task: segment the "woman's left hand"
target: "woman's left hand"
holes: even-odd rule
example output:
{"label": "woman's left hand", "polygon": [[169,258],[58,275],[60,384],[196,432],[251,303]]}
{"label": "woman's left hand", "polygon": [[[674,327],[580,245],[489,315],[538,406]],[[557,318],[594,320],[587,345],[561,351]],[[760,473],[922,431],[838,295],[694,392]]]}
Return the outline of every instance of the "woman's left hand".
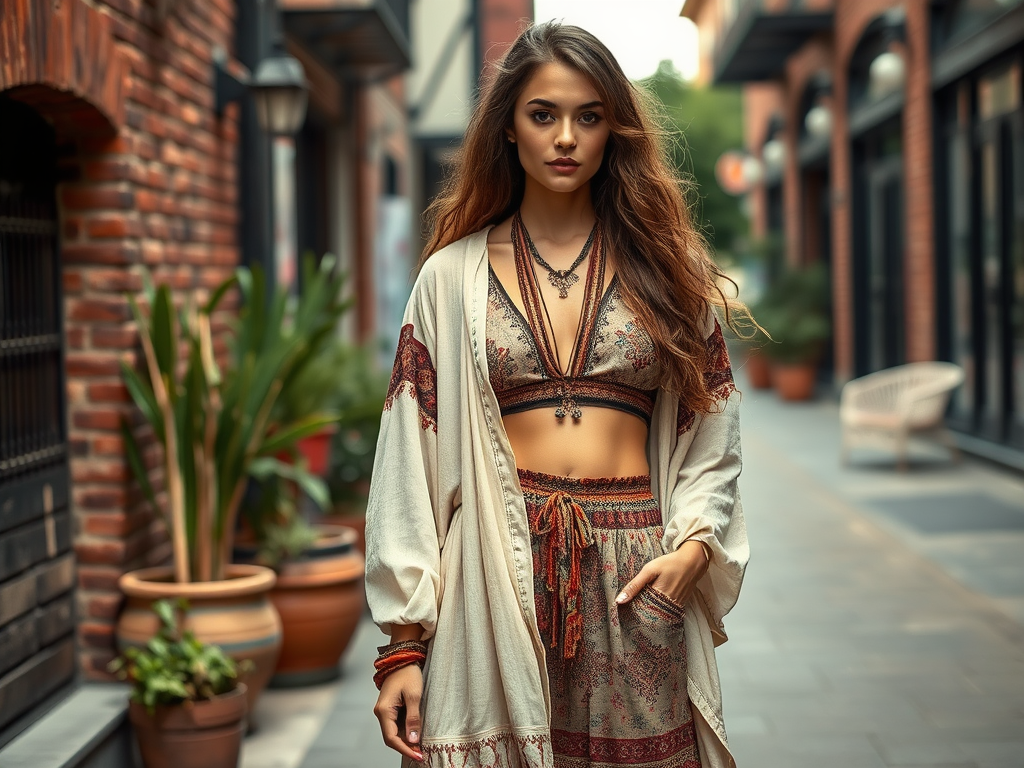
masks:
{"label": "woman's left hand", "polygon": [[622,590],[615,600],[616,604],[624,604],[635,597],[643,587],[650,585],[681,606],[688,601],[697,582],[706,572],[711,565],[705,553],[704,544],[697,540],[687,540],[676,550],[651,560],[640,571]]}

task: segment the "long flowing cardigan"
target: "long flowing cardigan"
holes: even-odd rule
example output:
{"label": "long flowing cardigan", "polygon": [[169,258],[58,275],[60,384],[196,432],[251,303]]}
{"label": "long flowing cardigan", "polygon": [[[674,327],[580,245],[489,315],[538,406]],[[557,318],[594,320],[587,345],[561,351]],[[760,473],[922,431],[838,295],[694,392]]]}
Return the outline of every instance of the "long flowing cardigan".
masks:
{"label": "long flowing cardigan", "polygon": [[[429,768],[551,768],[550,705],[544,653],[535,613],[530,531],[512,450],[504,431],[496,396],[489,383],[485,347],[488,257],[485,230],[461,239],[431,256],[420,271],[409,300],[381,425],[367,512],[366,592],[374,621],[388,634],[393,625],[421,624],[431,639],[422,706],[422,749]],[[708,414],[695,413],[665,390],[658,393],[648,443],[653,492],[663,508],[665,551],[672,551],[688,538],[698,538],[712,547],[712,564],[687,606],[685,632],[688,656],[687,683],[704,768],[734,767],[727,745],[714,647],[725,640],[722,619],[735,603],[748,556],[748,543],[736,486],[740,468],[738,404],[718,321],[708,316],[707,335],[711,364],[704,374],[721,407]]]}

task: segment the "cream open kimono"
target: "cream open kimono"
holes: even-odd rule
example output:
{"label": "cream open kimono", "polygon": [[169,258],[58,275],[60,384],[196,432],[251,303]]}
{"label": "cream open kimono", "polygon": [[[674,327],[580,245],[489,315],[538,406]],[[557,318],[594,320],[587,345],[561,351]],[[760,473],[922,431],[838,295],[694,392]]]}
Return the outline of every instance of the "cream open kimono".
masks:
{"label": "cream open kimono", "polygon": [[[424,680],[422,748],[429,768],[552,768],[548,684],[535,611],[530,533],[513,453],[504,431],[495,395],[489,383],[485,349],[485,328],[488,281],[486,230],[451,244],[429,258],[418,277],[407,308],[382,421],[368,505],[366,591],[373,618],[386,634],[393,624],[422,624],[432,641]],[[721,620],[736,602],[748,556],[747,537],[736,485],[741,466],[737,399],[718,322],[709,316],[705,333],[716,363],[705,374],[722,407],[709,415],[694,414],[666,391],[658,394],[648,444],[653,491],[664,513],[666,552],[676,548],[687,538],[698,538],[710,545],[714,559],[687,608],[685,631],[688,656],[687,683],[704,768],[735,766],[726,743],[714,646],[726,640]]]}

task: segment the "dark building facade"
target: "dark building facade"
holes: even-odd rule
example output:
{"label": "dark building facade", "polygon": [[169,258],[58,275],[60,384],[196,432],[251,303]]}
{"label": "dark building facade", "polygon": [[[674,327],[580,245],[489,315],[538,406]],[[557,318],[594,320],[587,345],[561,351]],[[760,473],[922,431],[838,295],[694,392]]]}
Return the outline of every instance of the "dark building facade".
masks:
{"label": "dark building facade", "polygon": [[752,191],[755,233],[782,237],[789,263],[825,262],[831,273],[834,328],[834,380],[837,386],[854,377],[905,362],[941,359],[963,366],[967,382],[956,394],[949,418],[964,447],[1014,465],[1024,466],[1024,157],[1022,68],[1024,53],[1024,4],[1015,0],[807,0],[741,0],[737,2],[688,0],[682,9],[700,28],[705,76],[716,82],[744,83],[747,150],[764,161],[764,180]]}

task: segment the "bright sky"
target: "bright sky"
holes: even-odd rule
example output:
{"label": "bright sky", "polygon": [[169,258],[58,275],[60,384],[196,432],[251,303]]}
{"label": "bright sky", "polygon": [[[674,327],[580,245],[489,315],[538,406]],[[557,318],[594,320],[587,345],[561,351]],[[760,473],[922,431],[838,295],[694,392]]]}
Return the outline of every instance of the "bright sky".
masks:
{"label": "bright sky", "polygon": [[684,0],[534,0],[534,17],[537,23],[554,19],[586,29],[606,44],[616,57],[628,77],[638,79],[653,74],[661,60],[670,59],[686,79],[696,76],[698,64],[697,29],[692,22],[679,16]]}

